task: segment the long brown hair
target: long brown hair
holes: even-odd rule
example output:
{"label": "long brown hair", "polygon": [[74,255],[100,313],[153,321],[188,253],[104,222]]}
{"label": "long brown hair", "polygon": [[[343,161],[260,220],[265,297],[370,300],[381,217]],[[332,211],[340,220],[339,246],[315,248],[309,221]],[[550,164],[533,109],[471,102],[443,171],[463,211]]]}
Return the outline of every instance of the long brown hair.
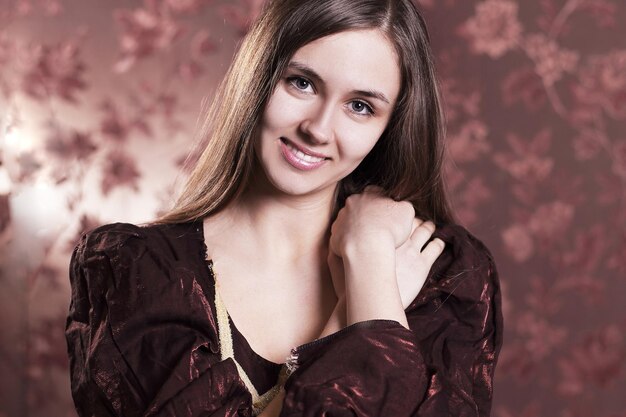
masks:
{"label": "long brown hair", "polygon": [[200,219],[221,210],[247,187],[254,165],[254,143],[255,133],[266,104],[289,61],[299,48],[319,38],[347,30],[376,28],[382,30],[394,45],[400,58],[402,83],[395,109],[385,130],[373,149],[356,169],[339,183],[337,207],[341,207],[349,194],[361,192],[366,185],[378,185],[393,199],[411,201],[419,217],[437,222],[449,222],[453,219],[446,196],[442,175],[444,125],[442,109],[427,30],[423,19],[411,0],[269,0],[259,18],[244,39],[217,93],[206,119],[204,130],[208,142],[189,178],[185,187],[174,208],[157,221],[163,223],[183,222]]}

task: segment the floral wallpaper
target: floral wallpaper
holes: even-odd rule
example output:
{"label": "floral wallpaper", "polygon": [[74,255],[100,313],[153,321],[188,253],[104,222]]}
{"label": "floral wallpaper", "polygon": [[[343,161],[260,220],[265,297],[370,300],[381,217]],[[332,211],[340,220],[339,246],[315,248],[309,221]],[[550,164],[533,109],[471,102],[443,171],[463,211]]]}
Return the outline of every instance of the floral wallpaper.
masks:
{"label": "floral wallpaper", "polygon": [[[415,0],[429,23],[447,108],[449,161],[445,171],[459,220],[490,247],[498,264],[504,295],[505,341],[497,371],[492,415],[499,417],[626,417],[626,87],[626,3],[620,0]],[[262,6],[264,0],[0,0],[0,376],[0,416],[75,416],[71,399],[63,328],[69,300],[67,269],[71,250],[81,232],[110,221],[146,222],[167,208],[185,176],[184,162],[197,139],[193,134],[202,110],[225,72],[238,42]]]}

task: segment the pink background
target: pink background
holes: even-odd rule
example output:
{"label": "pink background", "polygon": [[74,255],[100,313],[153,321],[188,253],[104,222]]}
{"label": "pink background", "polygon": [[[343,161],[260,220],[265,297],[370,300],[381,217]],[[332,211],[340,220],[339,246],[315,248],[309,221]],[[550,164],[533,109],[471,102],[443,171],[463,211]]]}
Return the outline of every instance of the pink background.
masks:
{"label": "pink background", "polygon": [[[626,4],[621,0],[419,0],[431,30],[449,118],[447,174],[460,220],[491,248],[499,268],[504,293],[505,341],[496,375],[493,415],[499,417],[626,417],[626,31]],[[67,269],[70,251],[81,231],[110,221],[145,222],[167,207],[182,179],[181,164],[193,144],[194,129],[204,98],[210,99],[248,22],[258,12],[263,0],[218,1],[210,0],[0,0],[0,416],[73,416],[63,328],[69,300]]]}

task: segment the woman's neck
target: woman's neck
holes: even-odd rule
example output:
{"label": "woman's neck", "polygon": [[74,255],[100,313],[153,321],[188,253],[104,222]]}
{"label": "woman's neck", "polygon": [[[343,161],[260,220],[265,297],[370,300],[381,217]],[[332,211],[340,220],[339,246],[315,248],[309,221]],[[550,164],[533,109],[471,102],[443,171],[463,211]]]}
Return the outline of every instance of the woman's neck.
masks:
{"label": "woman's neck", "polygon": [[214,248],[217,241],[232,248],[236,247],[267,259],[273,259],[281,263],[293,265],[301,262],[310,263],[314,258],[325,261],[327,254],[331,220],[335,199],[335,190],[329,189],[305,195],[291,195],[281,192],[268,182],[264,175],[252,175],[253,180],[246,186],[244,191],[221,211],[205,219],[205,236],[212,238]]}
{"label": "woman's neck", "polygon": [[334,201],[333,196],[327,193],[303,196],[297,196],[279,195],[254,191],[244,193],[227,208],[229,217],[256,245],[260,250],[265,250],[281,258],[297,258],[327,248],[330,223]]}

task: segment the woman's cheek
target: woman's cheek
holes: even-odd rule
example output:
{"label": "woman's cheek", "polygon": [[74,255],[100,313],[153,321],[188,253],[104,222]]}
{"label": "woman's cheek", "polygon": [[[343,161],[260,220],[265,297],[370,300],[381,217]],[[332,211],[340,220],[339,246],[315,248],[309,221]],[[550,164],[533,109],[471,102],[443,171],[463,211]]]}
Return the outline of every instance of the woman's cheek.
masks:
{"label": "woman's cheek", "polygon": [[346,156],[350,156],[356,159],[363,159],[371,150],[375,145],[382,133],[382,129],[371,126],[356,126],[352,125],[349,129],[345,129],[346,133],[342,142],[343,151]]}
{"label": "woman's cheek", "polygon": [[278,88],[270,99],[266,107],[263,118],[264,125],[269,128],[280,128],[292,125],[296,123],[303,113],[304,100],[298,100],[282,88]]}

